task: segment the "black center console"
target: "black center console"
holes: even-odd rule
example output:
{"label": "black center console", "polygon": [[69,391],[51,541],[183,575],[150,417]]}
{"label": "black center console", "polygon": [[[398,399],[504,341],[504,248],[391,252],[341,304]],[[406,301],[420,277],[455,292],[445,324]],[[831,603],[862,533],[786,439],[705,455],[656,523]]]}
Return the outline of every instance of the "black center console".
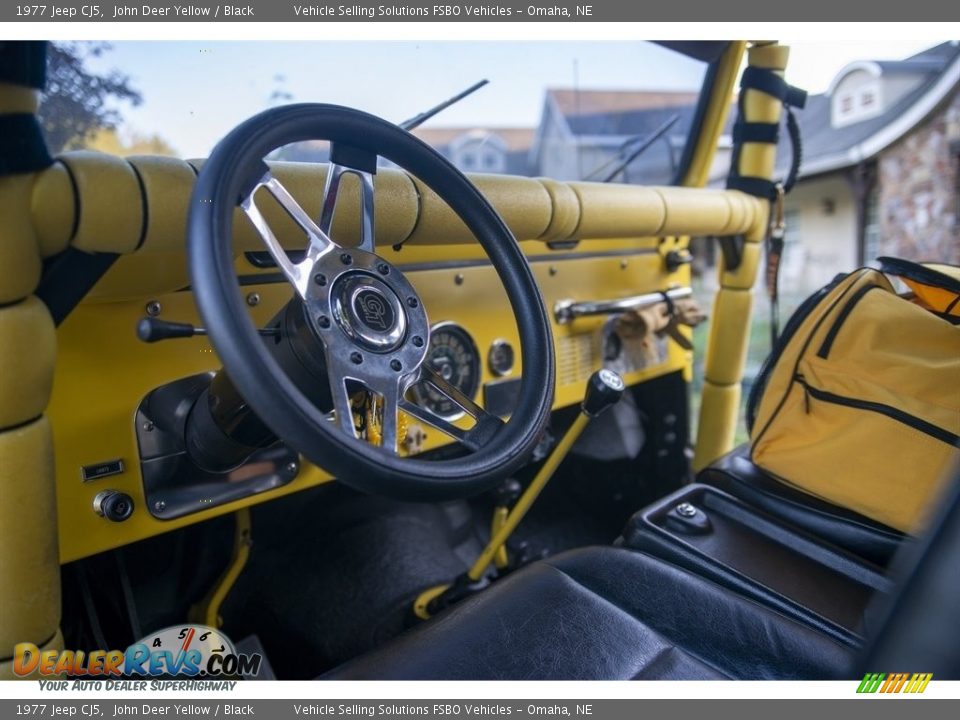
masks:
{"label": "black center console", "polygon": [[864,610],[874,593],[889,591],[891,584],[879,567],[851,553],[831,545],[724,492],[710,486],[695,484],[685,487],[637,513],[628,523],[618,544],[663,558],[722,585],[851,645],[859,645],[862,639]]}

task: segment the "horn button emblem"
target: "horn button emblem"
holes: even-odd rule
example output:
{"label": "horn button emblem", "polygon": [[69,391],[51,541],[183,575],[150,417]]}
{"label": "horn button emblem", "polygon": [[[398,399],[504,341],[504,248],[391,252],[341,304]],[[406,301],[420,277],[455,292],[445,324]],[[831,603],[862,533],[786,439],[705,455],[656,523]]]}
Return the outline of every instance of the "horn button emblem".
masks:
{"label": "horn button emblem", "polygon": [[342,276],[337,282],[331,293],[333,315],[338,325],[355,343],[375,352],[390,352],[401,344],[406,334],[407,320],[403,307],[396,293],[382,280],[363,272],[355,272]]}
{"label": "horn button emblem", "polygon": [[364,289],[357,293],[354,299],[354,313],[367,327],[375,331],[386,332],[395,324],[395,314],[381,293],[374,290],[368,290]]}

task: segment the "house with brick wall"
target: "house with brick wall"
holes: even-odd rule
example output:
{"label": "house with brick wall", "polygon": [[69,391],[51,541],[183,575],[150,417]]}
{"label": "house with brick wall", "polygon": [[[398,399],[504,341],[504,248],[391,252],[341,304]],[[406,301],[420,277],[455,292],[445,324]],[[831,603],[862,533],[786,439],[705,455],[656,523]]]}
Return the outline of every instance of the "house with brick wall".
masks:
{"label": "house with brick wall", "polygon": [[[849,64],[838,72],[825,93],[809,97],[806,108],[797,113],[804,145],[800,179],[786,202],[786,243],[782,268],[784,285],[804,294],[828,282],[836,273],[874,262],[877,256],[889,255],[915,259],[960,263],[960,43],[948,42],[899,61],[862,61]],[[789,147],[781,147],[779,157],[784,166],[789,158]]]}

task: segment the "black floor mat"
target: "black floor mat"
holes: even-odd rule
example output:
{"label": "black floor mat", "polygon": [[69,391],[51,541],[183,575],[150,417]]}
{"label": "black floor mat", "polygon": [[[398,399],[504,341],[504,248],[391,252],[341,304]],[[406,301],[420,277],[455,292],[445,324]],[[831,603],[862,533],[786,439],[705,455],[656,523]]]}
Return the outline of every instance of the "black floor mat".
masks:
{"label": "black floor mat", "polygon": [[[253,511],[253,546],[249,563],[223,608],[226,632],[235,638],[255,633],[262,640],[279,679],[309,679],[394,637],[413,621],[410,608],[417,595],[428,587],[449,582],[468,568],[488,539],[493,502],[491,494],[471,501],[436,505],[403,503],[362,495],[340,485],[329,485],[260,506]],[[634,466],[568,457],[515,533],[512,544],[526,543],[534,557],[592,544],[611,544],[630,515],[640,505]],[[536,468],[529,468],[523,480],[528,482]]]}
{"label": "black floor mat", "polygon": [[360,495],[340,486],[332,486],[259,507],[252,518],[254,543],[249,564],[224,607],[225,629],[233,636],[255,633],[261,638],[279,678],[306,679],[377,646],[400,633],[410,621],[409,611],[416,596],[427,587],[447,582],[466,569],[468,561],[481,551],[480,541],[475,538],[466,503],[431,505],[402,503]]}
{"label": "black floor mat", "polygon": [[[566,458],[556,474],[537,499],[511,538],[510,545],[525,544],[533,556],[553,555],[568,549],[590,545],[609,545],[618,537],[626,522],[633,513],[651,500],[635,481],[636,467],[628,462],[602,462],[570,455]],[[483,497],[472,502],[479,533],[486,539],[494,503],[491,497]],[[531,468],[522,478],[525,486],[532,478],[535,468]]]}

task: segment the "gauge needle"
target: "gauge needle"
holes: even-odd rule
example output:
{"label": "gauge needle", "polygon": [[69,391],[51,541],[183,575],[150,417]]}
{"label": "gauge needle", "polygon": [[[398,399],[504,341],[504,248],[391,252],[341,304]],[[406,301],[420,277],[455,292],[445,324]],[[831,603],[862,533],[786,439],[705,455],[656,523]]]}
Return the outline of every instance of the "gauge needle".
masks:
{"label": "gauge needle", "polygon": [[437,357],[432,360],[432,364],[435,370],[437,370],[444,380],[450,380],[453,374],[453,362],[452,358],[443,356],[441,357]]}
{"label": "gauge needle", "polygon": [[195,634],[195,629],[190,627],[181,647],[181,649],[177,659],[176,667],[180,667],[191,642]]}
{"label": "gauge needle", "polygon": [[186,652],[195,634],[195,628],[190,628],[186,637],[185,638],[181,648],[181,652]]}

